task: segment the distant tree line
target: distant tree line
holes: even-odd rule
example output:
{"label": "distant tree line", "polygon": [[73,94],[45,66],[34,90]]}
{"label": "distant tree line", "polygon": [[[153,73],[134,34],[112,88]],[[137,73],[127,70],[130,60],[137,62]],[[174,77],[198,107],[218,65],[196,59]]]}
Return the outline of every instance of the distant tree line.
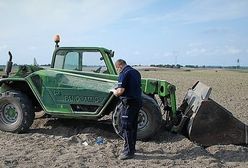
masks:
{"label": "distant tree line", "polygon": [[207,69],[212,68],[217,68],[222,69],[220,68],[235,69],[248,69],[248,67],[236,66],[211,66],[201,65],[203,66],[195,65],[186,65],[184,66],[179,64],[175,65],[171,64],[173,65],[167,64],[152,64],[149,66],[153,67],[168,68],[176,68],[178,69],[183,67],[188,68],[209,68]]}
{"label": "distant tree line", "polygon": [[[179,64],[173,65],[175,64],[170,65],[172,64],[151,64],[150,67],[154,67],[167,68],[172,68],[179,69],[183,67],[188,68],[208,68],[208,69],[212,68],[216,68],[223,69],[221,68],[232,69],[248,69],[248,66],[211,66],[201,65],[203,66],[195,65],[186,65],[184,66]],[[52,65],[50,64],[43,64],[41,65],[38,66],[50,67]],[[0,71],[3,71],[5,66],[6,65],[0,65]],[[13,66],[14,67],[18,66],[18,64],[14,63]],[[136,66],[143,66],[140,64],[138,65],[133,65]]]}

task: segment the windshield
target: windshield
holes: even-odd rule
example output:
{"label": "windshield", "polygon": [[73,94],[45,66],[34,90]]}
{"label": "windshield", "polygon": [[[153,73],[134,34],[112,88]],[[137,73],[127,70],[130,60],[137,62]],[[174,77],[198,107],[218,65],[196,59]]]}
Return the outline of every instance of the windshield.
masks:
{"label": "windshield", "polygon": [[102,55],[100,51],[87,51],[75,50],[76,51],[61,50],[57,51],[55,58],[54,67],[55,68],[64,69],[82,71],[86,71],[100,73],[108,73],[107,67],[106,67],[103,59],[101,59],[102,57]]}

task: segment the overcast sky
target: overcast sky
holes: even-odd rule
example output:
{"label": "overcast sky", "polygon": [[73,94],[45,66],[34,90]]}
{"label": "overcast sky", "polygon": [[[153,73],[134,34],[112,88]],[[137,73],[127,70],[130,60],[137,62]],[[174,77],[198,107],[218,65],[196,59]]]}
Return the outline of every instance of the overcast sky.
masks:
{"label": "overcast sky", "polygon": [[39,64],[47,64],[51,62],[51,58],[54,47],[53,36],[60,33],[61,39],[61,46],[98,46],[115,50],[115,58],[121,58],[126,59],[129,64],[141,64],[145,65],[156,64],[209,65],[220,65],[225,66],[236,65],[239,58],[241,66],[248,66],[248,0],[141,0],[59,0],[0,0],[0,64],[5,64],[8,58],[7,51],[12,51],[14,63],[21,64],[32,64],[34,56]]}

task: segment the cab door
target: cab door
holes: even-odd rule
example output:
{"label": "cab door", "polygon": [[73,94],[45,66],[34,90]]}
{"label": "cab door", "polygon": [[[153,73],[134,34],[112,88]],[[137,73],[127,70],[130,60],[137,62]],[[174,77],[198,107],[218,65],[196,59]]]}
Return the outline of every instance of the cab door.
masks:
{"label": "cab door", "polygon": [[101,61],[101,53],[98,51],[76,50],[66,51],[62,51],[58,52],[55,58],[54,68],[41,71],[37,72],[42,80],[41,98],[45,105],[47,109],[48,113],[62,113],[65,115],[76,114],[84,116],[97,115],[101,110],[112,95],[110,91],[115,85],[117,81],[105,79],[100,77],[94,76],[94,74],[99,73],[106,73],[107,70],[105,65]]}

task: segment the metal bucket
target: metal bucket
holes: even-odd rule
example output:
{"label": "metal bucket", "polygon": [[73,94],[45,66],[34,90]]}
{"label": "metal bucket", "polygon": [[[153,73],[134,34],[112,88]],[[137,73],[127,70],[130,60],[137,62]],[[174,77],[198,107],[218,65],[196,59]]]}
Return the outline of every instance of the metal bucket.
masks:
{"label": "metal bucket", "polygon": [[188,92],[185,97],[182,105],[180,110],[182,111],[183,118],[187,119],[185,123],[181,123],[181,126],[186,127],[186,132],[189,139],[194,142],[203,146],[208,146],[220,144],[224,144],[247,145],[248,143],[248,126],[243,123],[232,115],[232,113],[213,100],[209,98],[211,92],[211,88],[200,82],[197,82]]}

